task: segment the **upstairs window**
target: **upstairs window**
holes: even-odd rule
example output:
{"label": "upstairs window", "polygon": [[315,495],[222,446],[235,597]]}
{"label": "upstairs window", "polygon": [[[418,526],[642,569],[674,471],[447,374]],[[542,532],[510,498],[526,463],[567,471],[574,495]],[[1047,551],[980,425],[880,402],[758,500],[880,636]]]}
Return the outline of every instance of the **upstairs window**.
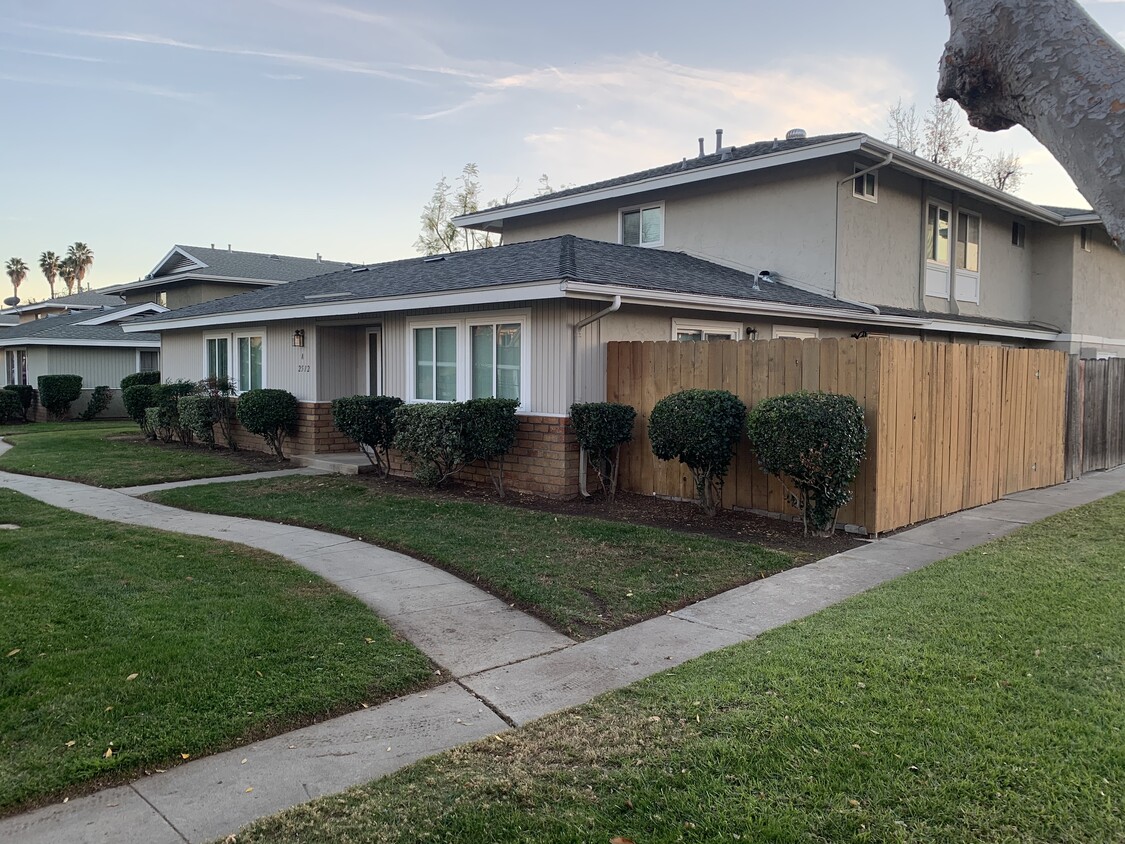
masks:
{"label": "upstairs window", "polygon": [[956,265],[957,269],[969,272],[979,272],[981,223],[981,217],[975,214],[964,212],[958,212]]}
{"label": "upstairs window", "polygon": [[664,244],[664,203],[657,203],[652,205],[623,209],[620,215],[620,242],[625,245],[635,246],[656,247]]}
{"label": "upstairs window", "polygon": [[[853,196],[873,202],[877,202],[877,171],[872,171],[856,177],[853,181]],[[856,163],[854,167],[854,172],[858,173],[867,168]]]}
{"label": "upstairs window", "polygon": [[950,221],[950,209],[939,205],[931,204],[928,206],[926,239],[926,257],[928,261],[947,265],[949,261]]}
{"label": "upstairs window", "polygon": [[1021,248],[1025,248],[1026,236],[1026,225],[1017,221],[1013,221],[1012,226],[1012,245]]}

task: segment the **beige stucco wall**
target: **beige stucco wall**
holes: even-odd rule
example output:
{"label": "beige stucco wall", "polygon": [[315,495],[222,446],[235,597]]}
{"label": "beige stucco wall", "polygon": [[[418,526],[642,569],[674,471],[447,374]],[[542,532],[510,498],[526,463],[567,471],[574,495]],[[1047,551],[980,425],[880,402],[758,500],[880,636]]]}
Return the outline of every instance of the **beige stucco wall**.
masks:
{"label": "beige stucco wall", "polygon": [[505,244],[569,234],[617,243],[619,209],[653,201],[665,201],[664,249],[686,252],[691,255],[746,270],[768,269],[786,279],[832,293],[835,256],[835,212],[836,168],[831,161],[818,161],[733,176],[725,179],[680,186],[643,195],[594,203],[581,209],[534,215],[534,219],[514,218],[505,223],[504,240]]}
{"label": "beige stucco wall", "polygon": [[166,293],[166,306],[171,309],[179,308],[258,289],[257,285],[236,284],[217,282],[192,281],[187,283],[171,284],[165,288],[156,287],[130,294],[127,290],[122,294],[127,304],[131,305],[146,302],[158,302],[161,293]]}
{"label": "beige stucco wall", "polygon": [[1125,356],[1125,256],[1114,247],[1105,231],[1100,227],[1089,227],[1090,252],[1080,249],[1078,228],[1071,229],[1074,246],[1074,272],[1073,311],[1070,333],[1076,335],[1073,341],[1074,351],[1087,356],[1101,352]]}

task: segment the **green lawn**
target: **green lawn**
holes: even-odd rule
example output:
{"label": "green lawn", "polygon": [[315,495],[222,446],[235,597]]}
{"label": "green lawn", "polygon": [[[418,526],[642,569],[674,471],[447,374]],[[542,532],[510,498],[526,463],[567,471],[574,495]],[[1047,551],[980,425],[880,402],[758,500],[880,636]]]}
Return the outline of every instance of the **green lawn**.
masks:
{"label": "green lawn", "polygon": [[157,445],[140,439],[137,426],[127,422],[67,422],[0,426],[0,436],[15,446],[0,458],[0,470],[71,480],[103,487],[120,487],[169,481],[240,474],[251,470],[218,454],[174,445]]}
{"label": "green lawn", "polygon": [[379,842],[456,841],[607,842],[617,836],[639,842],[1022,842],[1125,842],[1125,498],[1124,493],[1022,530],[1012,536],[940,563],[741,646],[720,651],[572,711],[417,764],[392,777],[288,811],[238,834],[238,843],[316,841]]}
{"label": "green lawn", "polygon": [[0,814],[82,787],[101,785],[181,761],[181,754],[198,756],[420,688],[430,683],[432,665],[418,650],[398,640],[364,605],[314,575],[278,557],[236,545],[104,522],[45,505],[13,492],[0,489],[0,522],[18,524],[20,529],[0,532]]}
{"label": "green lawn", "polygon": [[170,490],[151,496],[153,500],[179,507],[305,525],[361,538],[435,563],[540,616],[555,627],[577,636],[595,635],[641,621],[793,565],[790,557],[746,543],[720,540],[607,520],[559,516],[495,504],[392,495],[347,478],[318,476],[200,486]]}

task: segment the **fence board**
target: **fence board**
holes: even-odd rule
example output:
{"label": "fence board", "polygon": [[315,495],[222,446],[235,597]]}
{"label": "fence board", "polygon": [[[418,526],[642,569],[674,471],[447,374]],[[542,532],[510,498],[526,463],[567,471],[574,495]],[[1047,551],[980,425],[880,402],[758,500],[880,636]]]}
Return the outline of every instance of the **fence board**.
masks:
{"label": "fence board", "polygon": [[[636,406],[638,418],[634,441],[623,451],[622,488],[644,493],[689,498],[695,495],[689,472],[677,463],[654,460],[646,437],[651,408],[663,396],[692,387],[730,390],[751,407],[765,397],[805,388],[854,395],[863,408],[868,430],[868,455],[862,463],[851,502],[841,509],[840,520],[877,533],[993,500],[1006,492],[1053,483],[1068,475],[1074,452],[1073,438],[1063,440],[1076,426],[1074,408],[1082,407],[1079,429],[1087,441],[1098,445],[1101,454],[1084,454],[1084,463],[1120,459],[1125,442],[1121,427],[1125,409],[1125,362],[1085,362],[1116,366],[1073,366],[1062,353],[880,339],[671,342],[612,342],[607,351],[607,398]],[[724,506],[793,513],[784,500],[780,482],[762,473],[746,441],[739,444],[727,483]],[[1069,382],[1072,401],[1065,402]]]}

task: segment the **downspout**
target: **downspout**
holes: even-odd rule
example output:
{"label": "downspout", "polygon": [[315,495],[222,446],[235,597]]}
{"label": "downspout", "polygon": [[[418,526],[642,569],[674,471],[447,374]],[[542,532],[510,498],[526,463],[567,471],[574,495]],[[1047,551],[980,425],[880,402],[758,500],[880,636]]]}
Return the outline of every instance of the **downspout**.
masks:
{"label": "downspout", "polygon": [[879,310],[865,303],[857,302],[841,298],[838,294],[839,282],[839,269],[840,234],[839,232],[840,188],[849,182],[854,183],[855,179],[876,171],[891,164],[893,160],[893,153],[888,153],[885,159],[869,167],[856,172],[850,176],[838,181],[835,200],[835,217],[834,226],[835,232],[833,286],[833,297],[847,303],[872,308],[877,315]]}
{"label": "downspout", "polygon": [[[577,400],[577,342],[578,332],[585,327],[600,320],[606,316],[619,310],[621,306],[621,295],[614,295],[612,302],[608,307],[592,315],[581,320],[574,325],[572,336],[572,400]],[[584,497],[590,497],[586,484],[586,472],[587,456],[584,446],[580,451],[579,478],[580,493]]]}

